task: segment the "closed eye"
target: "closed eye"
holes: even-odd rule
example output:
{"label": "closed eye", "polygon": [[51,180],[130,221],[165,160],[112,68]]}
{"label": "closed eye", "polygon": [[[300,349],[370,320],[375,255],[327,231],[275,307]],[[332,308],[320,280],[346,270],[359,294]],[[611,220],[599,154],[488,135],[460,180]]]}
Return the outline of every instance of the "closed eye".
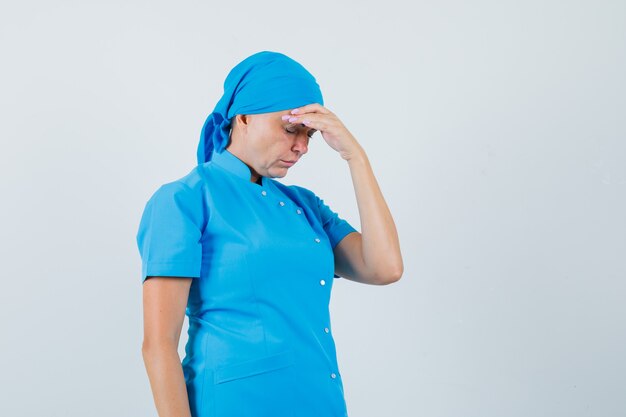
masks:
{"label": "closed eye", "polygon": [[[285,128],[285,131],[291,134],[293,134],[297,133],[297,131],[288,129],[289,128]],[[314,133],[318,131],[315,129],[311,129],[309,134],[308,135],[309,138],[311,138]]]}

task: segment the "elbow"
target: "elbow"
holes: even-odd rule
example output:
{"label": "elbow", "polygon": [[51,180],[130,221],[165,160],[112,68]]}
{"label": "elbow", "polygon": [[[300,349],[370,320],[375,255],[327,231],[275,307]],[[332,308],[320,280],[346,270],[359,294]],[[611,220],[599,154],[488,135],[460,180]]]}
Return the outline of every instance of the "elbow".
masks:
{"label": "elbow", "polygon": [[400,280],[403,274],[403,267],[401,266],[398,268],[394,269],[387,281],[387,284],[391,284],[396,282]]}
{"label": "elbow", "polygon": [[399,281],[402,276],[403,272],[403,267],[404,266],[400,265],[396,267],[392,267],[388,268],[382,273],[377,274],[378,277],[377,281],[379,285],[388,285]]}
{"label": "elbow", "polygon": [[380,277],[382,277],[381,281],[381,285],[386,285],[394,283],[400,280],[403,274],[404,268],[403,261],[401,256],[399,252],[393,256],[389,258],[386,266],[381,272]]}
{"label": "elbow", "polygon": [[141,353],[144,360],[145,361],[149,360],[157,356],[164,354],[169,354],[173,351],[177,352],[178,346],[178,342],[170,338],[144,338],[141,348]]}
{"label": "elbow", "polygon": [[153,350],[152,346],[145,340],[144,340],[141,346],[141,353],[144,361],[145,363],[150,356],[151,358],[151,354]]}

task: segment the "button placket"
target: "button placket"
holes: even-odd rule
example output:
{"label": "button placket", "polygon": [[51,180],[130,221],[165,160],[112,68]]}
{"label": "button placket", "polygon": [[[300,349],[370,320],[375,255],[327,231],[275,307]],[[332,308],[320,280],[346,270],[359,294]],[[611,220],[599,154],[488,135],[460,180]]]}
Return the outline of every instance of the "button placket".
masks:
{"label": "button placket", "polygon": [[[289,201],[281,200],[273,200],[275,201],[271,204],[275,204],[279,207],[284,207],[286,206],[291,209],[295,207],[295,211],[296,215],[302,215],[303,213],[302,208],[294,204],[290,205]],[[318,236],[314,236],[313,240],[316,244],[320,244],[321,240]],[[331,379],[334,380],[337,378],[337,374],[331,371],[330,376]],[[322,279],[318,281],[321,287],[326,285],[326,280]],[[330,330],[329,327],[323,327],[324,334],[330,334]],[[267,197],[267,193],[266,189],[261,191],[262,196]],[[302,220],[306,221],[306,218]]]}

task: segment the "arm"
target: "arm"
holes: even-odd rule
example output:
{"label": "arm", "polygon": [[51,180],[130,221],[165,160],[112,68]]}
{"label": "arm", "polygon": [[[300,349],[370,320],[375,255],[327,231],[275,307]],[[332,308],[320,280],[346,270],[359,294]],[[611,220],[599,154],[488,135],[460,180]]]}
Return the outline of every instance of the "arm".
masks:
{"label": "arm", "polygon": [[352,178],[360,216],[362,233],[356,232],[350,233],[338,243],[334,250],[335,258],[335,269],[337,274],[353,281],[370,284],[384,285],[398,281],[403,274],[403,262],[396,227],[388,207],[385,202],[367,157],[363,149],[357,145],[357,151],[346,154],[345,158],[348,162]]}
{"label": "arm", "polygon": [[187,417],[191,416],[184,376],[179,356],[177,350],[192,278],[174,277],[149,277],[143,284],[144,339],[142,345],[142,355],[148,375],[157,411],[160,417]]}
{"label": "arm", "polygon": [[291,115],[285,116],[291,123],[300,122],[305,126],[319,130],[327,144],[341,155],[349,164],[360,216],[362,233],[356,232],[349,233],[334,248],[336,263],[336,274],[355,281],[379,285],[391,283],[399,280],[403,272],[403,265],[396,228],[392,217],[380,190],[366,154],[362,147],[335,114],[319,103],[313,103],[291,110]]}

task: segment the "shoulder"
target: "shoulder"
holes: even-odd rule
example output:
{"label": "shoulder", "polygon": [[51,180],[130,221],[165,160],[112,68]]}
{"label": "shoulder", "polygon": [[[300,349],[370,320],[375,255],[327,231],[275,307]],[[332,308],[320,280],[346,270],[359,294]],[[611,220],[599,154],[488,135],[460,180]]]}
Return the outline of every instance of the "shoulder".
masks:
{"label": "shoulder", "polygon": [[201,170],[203,165],[198,165],[182,176],[161,184],[152,194],[147,203],[157,203],[174,204],[180,207],[196,207],[203,205],[205,196],[205,189],[207,185]]}
{"label": "shoulder", "polygon": [[173,192],[177,190],[185,190],[189,192],[201,193],[206,186],[206,175],[208,163],[200,164],[193,168],[184,175],[162,184],[158,190],[162,189],[166,192]]}
{"label": "shoulder", "polygon": [[317,203],[317,196],[314,192],[309,189],[302,186],[296,185],[287,185],[273,179],[270,179],[277,187],[284,191],[295,194],[295,195],[309,203]]}
{"label": "shoulder", "polygon": [[197,194],[202,193],[207,186],[207,169],[210,164],[208,163],[198,165],[190,170],[187,174],[169,183],[163,185],[173,184],[177,185],[170,185],[170,187],[175,187],[175,186],[187,188],[189,192],[190,191]]}

